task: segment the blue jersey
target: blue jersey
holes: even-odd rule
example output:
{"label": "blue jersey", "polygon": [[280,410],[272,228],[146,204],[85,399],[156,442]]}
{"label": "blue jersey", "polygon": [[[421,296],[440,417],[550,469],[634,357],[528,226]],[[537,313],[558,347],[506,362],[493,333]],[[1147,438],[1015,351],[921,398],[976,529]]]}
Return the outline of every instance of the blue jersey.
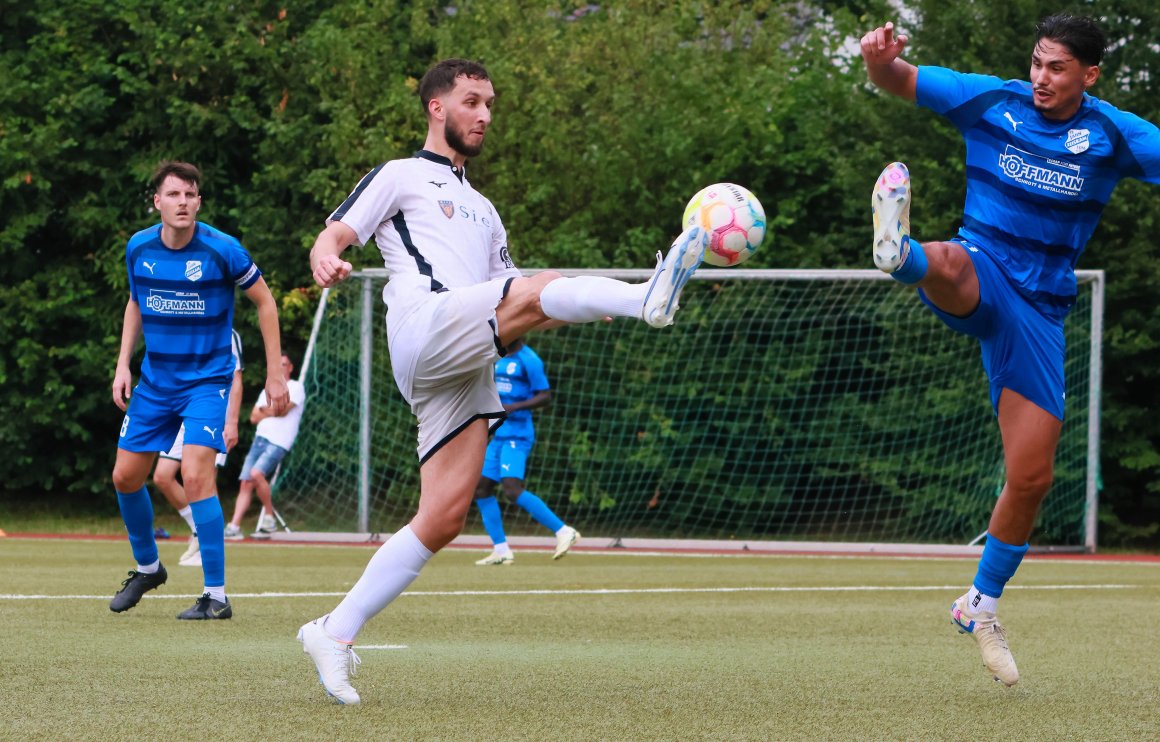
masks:
{"label": "blue jersey", "polygon": [[1160,129],[1147,121],[1085,94],[1079,111],[1067,121],[1053,121],[1042,116],[1034,106],[1030,83],[925,66],[918,68],[917,103],[946,117],[963,134],[966,145],[967,193],[960,236],[986,252],[1025,297],[1051,316],[1063,316],[1074,303],[1076,291],[1074,268],[1119,180],[1129,177],[1160,184]]}
{"label": "blue jersey", "polygon": [[130,297],[140,308],[146,350],[141,369],[141,380],[159,390],[181,390],[204,383],[230,384],[235,368],[232,324],[235,285],[246,290],[260,278],[261,273],[239,241],[199,221],[189,245],[177,250],[167,248],[161,241],[161,224],[140,231],[127,242],[126,253]]}
{"label": "blue jersey", "polygon": [[[543,360],[526,344],[517,351],[495,362],[495,380],[501,401],[505,405],[530,399],[538,392],[549,390],[550,386],[545,372]],[[502,425],[496,432],[496,437],[534,440],[534,429],[531,410],[524,409],[509,413]]]}

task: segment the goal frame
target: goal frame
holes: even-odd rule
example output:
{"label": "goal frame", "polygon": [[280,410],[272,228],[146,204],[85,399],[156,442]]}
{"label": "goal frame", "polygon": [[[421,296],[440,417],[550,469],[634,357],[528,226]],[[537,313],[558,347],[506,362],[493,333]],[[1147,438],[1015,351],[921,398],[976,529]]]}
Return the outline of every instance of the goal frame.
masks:
{"label": "goal frame", "polygon": [[[1104,270],[1077,270],[1077,283],[1091,285],[1087,435],[1085,497],[1082,547],[1046,547],[1051,551],[1080,551],[1094,554],[1098,545],[1098,523],[1101,392],[1102,386],[1102,342],[1106,280]],[[372,360],[375,349],[376,322],[381,321],[383,306],[376,296],[375,285],[388,279],[387,269],[371,268],[352,272],[348,281],[357,285],[361,293],[359,381],[360,391],[359,418],[359,469],[357,503],[357,533],[344,540],[360,541],[375,540],[378,535],[370,533]],[[842,542],[751,542],[676,539],[607,539],[609,547],[667,548],[690,550],[723,550],[846,553],[910,553],[971,554],[979,552],[981,536],[962,546],[923,544],[919,545]],[[891,281],[889,276],[877,270],[749,269],[700,269],[690,280],[813,281]],[[525,269],[525,275],[554,270],[566,276],[599,276],[637,282],[649,279],[654,271],[646,269],[572,269]],[[330,289],[324,289],[314,319],[300,377],[305,379],[324,314]],[[537,544],[542,539],[515,537],[513,543]],[[461,537],[455,543],[472,544],[482,537]],[[311,538],[299,532],[294,538]]]}

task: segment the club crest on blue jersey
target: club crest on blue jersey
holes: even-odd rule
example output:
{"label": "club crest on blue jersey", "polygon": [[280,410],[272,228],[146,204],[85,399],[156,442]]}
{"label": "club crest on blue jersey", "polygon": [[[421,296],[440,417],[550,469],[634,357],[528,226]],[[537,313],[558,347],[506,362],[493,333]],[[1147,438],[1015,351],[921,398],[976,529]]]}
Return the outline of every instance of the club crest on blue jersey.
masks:
{"label": "club crest on blue jersey", "polygon": [[438,203],[444,215],[449,219],[453,217],[455,210],[453,201],[449,200],[439,200]]}
{"label": "club crest on blue jersey", "polygon": [[1089,147],[1090,131],[1087,129],[1069,129],[1064,145],[1066,149],[1075,154],[1085,152]]}
{"label": "club crest on blue jersey", "polygon": [[186,262],[185,271],[185,277],[191,281],[197,281],[203,276],[202,265],[202,261],[198,260],[190,260]]}

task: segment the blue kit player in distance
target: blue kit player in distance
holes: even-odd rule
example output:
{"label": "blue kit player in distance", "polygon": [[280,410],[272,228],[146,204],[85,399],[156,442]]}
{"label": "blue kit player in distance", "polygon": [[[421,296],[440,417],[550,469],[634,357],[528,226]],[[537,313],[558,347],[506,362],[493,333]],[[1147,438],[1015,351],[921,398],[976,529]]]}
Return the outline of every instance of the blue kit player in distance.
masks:
{"label": "blue kit player in distance", "polygon": [[492,553],[478,561],[477,566],[514,564],[514,555],[507,542],[499,504],[493,492],[498,482],[506,499],[524,509],[539,523],[554,533],[557,541],[553,559],[560,559],[580,540],[580,532],[566,524],[537,496],[525,488],[527,461],[536,442],[531,410],[543,407],[551,403],[551,390],[542,359],[520,338],[509,344],[509,354],[495,362],[495,380],[500,399],[507,416],[487,446],[482,473],[475,495],[486,530],[493,543]]}
{"label": "blue kit player in distance", "polygon": [[[136,565],[110,603],[110,610],[121,613],[137,605],[144,593],[165,583],[168,574],[159,560],[153,528],[153,508],[145,483],[159,451],[168,451],[184,422],[181,473],[200,544],[205,594],[178,619],[229,619],[233,611],[225,592],[224,519],[215,484],[215,456],[227,451],[224,429],[235,365],[232,346],[235,287],[240,287],[257,308],[267,361],[266,394],[279,411],[288,405],[287,383],[282,374],[277,305],[256,264],[237,240],[195,219],[201,204],[199,169],[188,163],[162,162],[153,176],[154,206],[162,222],[132,235],[125,250],[129,292],[112,392],[114,403],[125,411],[112,478]],[[130,361],[142,332],[146,343],[139,383],[133,388]]]}
{"label": "blue kit player in distance", "polygon": [[948,241],[920,243],[909,235],[911,184],[906,166],[894,162],[883,171],[873,190],[874,262],[901,283],[918,287],[920,298],[951,328],[979,339],[1002,440],[1007,478],[990,519],[985,546],[970,590],[951,604],[952,623],[975,638],[988,671],[1006,686],[1014,685],[1020,675],[996,615],[998,599],[1024,557],[1038,510],[1052,483],[1054,458],[1064,415],[1064,319],[1076,300],[1074,269],[1118,181],[1129,177],[1160,184],[1160,132],[1155,125],[1087,94],[1098,79],[1107,39],[1092,18],[1055,14],[1040,21],[1030,59],[1030,82],[907,64],[900,56],[908,40],[889,23],[862,36],[861,48],[870,81],[885,91],[945,116],[965,137],[967,189],[962,228]]}

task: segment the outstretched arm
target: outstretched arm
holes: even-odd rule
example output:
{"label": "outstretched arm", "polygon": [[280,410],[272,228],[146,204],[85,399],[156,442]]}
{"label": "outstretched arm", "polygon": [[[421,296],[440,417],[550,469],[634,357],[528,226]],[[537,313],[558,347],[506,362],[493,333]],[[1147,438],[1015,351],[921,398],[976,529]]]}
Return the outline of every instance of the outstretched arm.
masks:
{"label": "outstretched arm", "polygon": [[319,234],[310,252],[310,262],[313,278],[320,287],[327,288],[347,278],[352,270],[352,264],[342,260],[340,256],[350,245],[358,241],[357,235],[353,229],[339,221],[333,221]]}
{"label": "outstretched arm", "polygon": [[899,57],[909,41],[906,35],[894,36],[894,26],[891,21],[865,34],[860,41],[862,55],[864,59],[870,81],[878,87],[894,95],[912,102],[916,101],[917,68]]}

